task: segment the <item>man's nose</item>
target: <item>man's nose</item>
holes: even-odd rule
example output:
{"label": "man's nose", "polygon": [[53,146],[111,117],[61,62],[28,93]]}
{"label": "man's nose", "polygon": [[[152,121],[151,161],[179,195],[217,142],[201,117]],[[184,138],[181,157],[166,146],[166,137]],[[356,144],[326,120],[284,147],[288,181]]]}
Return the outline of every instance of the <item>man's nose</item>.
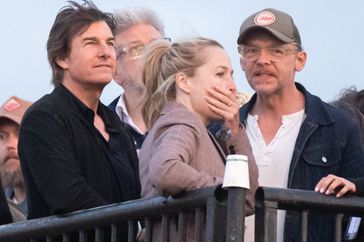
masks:
{"label": "man's nose", "polygon": [[270,55],[268,49],[264,48],[260,48],[259,51],[258,55],[257,56],[257,60],[255,61],[263,63],[268,62],[271,60]]}
{"label": "man's nose", "polygon": [[9,136],[7,138],[6,142],[7,146],[13,148],[17,148],[18,142],[18,135],[16,134],[9,134]]}
{"label": "man's nose", "polygon": [[115,49],[110,46],[106,43],[101,43],[99,47],[100,55],[101,56],[105,58],[107,58],[113,55],[115,56],[116,55],[115,53]]}

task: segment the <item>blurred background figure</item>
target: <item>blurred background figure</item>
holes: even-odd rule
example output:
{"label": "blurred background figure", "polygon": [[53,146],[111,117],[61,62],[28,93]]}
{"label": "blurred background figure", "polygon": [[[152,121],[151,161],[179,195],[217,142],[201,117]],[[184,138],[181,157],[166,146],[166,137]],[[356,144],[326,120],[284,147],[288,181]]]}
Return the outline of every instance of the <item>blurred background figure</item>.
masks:
{"label": "blurred background figure", "polygon": [[27,109],[31,104],[31,102],[26,101],[14,96],[6,101],[0,108],[0,171],[2,183],[10,210],[13,222],[15,222],[26,219],[27,213],[27,206],[25,185],[23,176],[20,165],[18,154],[19,125],[24,114]]}
{"label": "blurred background figure", "polygon": [[352,86],[351,88],[345,89],[342,90],[340,95],[337,101],[341,101],[344,102],[349,103],[354,106],[363,114],[364,114],[364,89],[360,90],[357,90],[355,86]]}
{"label": "blurred background figure", "polygon": [[237,96],[238,104],[240,108],[242,106],[250,100],[251,96],[250,94],[244,92],[238,91]]}
{"label": "blurred background figure", "polygon": [[352,87],[345,89],[342,90],[337,100],[333,101],[332,104],[337,107],[341,109],[346,113],[347,113],[350,118],[357,122],[362,132],[363,143],[364,141],[364,89],[358,91],[355,86],[352,86]]}

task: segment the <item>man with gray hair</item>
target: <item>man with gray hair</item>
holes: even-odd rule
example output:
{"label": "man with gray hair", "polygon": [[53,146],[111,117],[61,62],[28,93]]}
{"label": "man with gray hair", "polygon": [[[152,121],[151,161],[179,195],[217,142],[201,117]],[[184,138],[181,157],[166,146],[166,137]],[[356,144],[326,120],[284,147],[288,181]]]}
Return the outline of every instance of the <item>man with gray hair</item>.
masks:
{"label": "man with gray hair", "polygon": [[157,39],[161,39],[165,36],[163,23],[155,12],[147,8],[127,8],[114,12],[114,17],[116,24],[115,44],[117,63],[117,72],[114,76],[114,80],[123,88],[124,93],[118,97],[109,105],[118,115],[122,122],[126,124],[134,139],[138,151],[144,139],[144,136],[147,130],[142,117],[141,110],[141,100],[145,92],[145,87],[142,81],[143,62],[142,58],[144,51],[146,45]]}

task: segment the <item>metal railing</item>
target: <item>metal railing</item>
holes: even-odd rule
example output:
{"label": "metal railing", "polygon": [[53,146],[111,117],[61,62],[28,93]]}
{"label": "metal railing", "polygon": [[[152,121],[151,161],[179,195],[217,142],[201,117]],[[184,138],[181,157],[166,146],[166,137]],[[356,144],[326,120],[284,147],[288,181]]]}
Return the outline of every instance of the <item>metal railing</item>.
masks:
{"label": "metal railing", "polygon": [[161,219],[162,234],[163,241],[168,241],[169,235],[169,222],[172,220],[177,220],[178,241],[186,241],[187,225],[188,223],[186,214],[194,213],[194,241],[243,241],[244,231],[244,221],[243,216],[245,208],[245,189],[237,188],[229,188],[227,192],[219,187],[208,187],[178,195],[177,197],[157,197],[137,200],[69,213],[69,214],[53,216],[31,220],[0,226],[0,241],[36,241],[39,239],[49,242],[54,241],[74,241],[76,237],[73,237],[76,233],[77,241],[90,241],[90,232],[93,240],[98,242],[105,241],[120,242],[120,233],[119,228],[122,220],[127,220],[128,226],[128,241],[135,241],[136,230],[135,225],[135,221],[143,221],[145,225],[145,242],[152,241],[152,234],[154,222],[157,217]]}
{"label": "metal railing", "polygon": [[364,198],[362,197],[349,196],[340,198],[324,195],[313,191],[290,189],[285,189],[265,187],[260,187],[256,192],[255,215],[255,242],[276,242],[277,226],[277,210],[297,211],[300,213],[301,221],[301,236],[300,241],[307,242],[308,234],[308,221],[309,213],[313,211],[335,215],[335,230],[334,241],[339,242],[342,238],[342,223],[343,215],[363,216],[364,212]]}
{"label": "metal railing", "polygon": [[[189,192],[173,197],[158,197],[142,199],[75,212],[63,215],[53,216],[0,226],[0,241],[36,241],[43,238],[46,242],[59,241],[74,241],[72,236],[77,233],[77,241],[90,241],[90,237],[95,241],[120,241],[120,234],[119,227],[121,220],[128,221],[128,241],[135,241],[135,221],[143,221],[145,226],[145,242],[152,241],[154,223],[158,218],[161,222],[162,242],[167,241],[170,237],[170,222],[175,220],[177,228],[177,241],[187,241],[188,219],[190,214],[194,213],[194,241],[220,242],[225,241],[244,241],[244,222],[245,198],[245,190],[240,188],[230,188],[226,191],[218,187],[211,187]],[[255,241],[260,242],[271,242],[276,241],[277,225],[277,209],[299,211],[301,218],[301,242],[307,241],[308,218],[311,211],[317,211],[335,214],[335,241],[341,241],[341,232],[343,214],[354,215],[364,215],[364,197],[345,197],[338,199],[332,196],[326,196],[312,191],[259,187],[256,193],[256,210],[255,221],[260,226],[255,226]]]}

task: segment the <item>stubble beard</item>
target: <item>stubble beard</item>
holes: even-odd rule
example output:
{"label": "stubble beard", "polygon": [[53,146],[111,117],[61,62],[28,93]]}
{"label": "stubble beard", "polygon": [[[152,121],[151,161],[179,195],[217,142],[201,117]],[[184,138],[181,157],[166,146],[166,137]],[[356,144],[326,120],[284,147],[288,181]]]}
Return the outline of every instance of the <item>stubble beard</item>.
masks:
{"label": "stubble beard", "polygon": [[8,168],[2,167],[0,170],[2,184],[3,186],[3,188],[10,187],[15,187],[24,185],[24,180],[22,172],[20,168],[15,170],[12,170]]}

